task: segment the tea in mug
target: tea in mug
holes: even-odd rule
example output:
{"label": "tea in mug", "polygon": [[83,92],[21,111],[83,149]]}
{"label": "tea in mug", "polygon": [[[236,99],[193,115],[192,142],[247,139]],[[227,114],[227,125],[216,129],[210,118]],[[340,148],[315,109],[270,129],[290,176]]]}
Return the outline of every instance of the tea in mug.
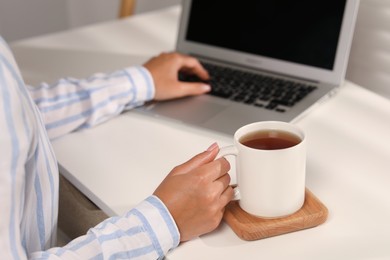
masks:
{"label": "tea in mug", "polygon": [[272,150],[283,149],[291,147],[296,145],[300,143],[301,141],[300,137],[292,133],[280,130],[274,130],[271,129],[267,130],[262,130],[246,134],[239,139],[240,143],[248,147],[256,149],[265,150]]}

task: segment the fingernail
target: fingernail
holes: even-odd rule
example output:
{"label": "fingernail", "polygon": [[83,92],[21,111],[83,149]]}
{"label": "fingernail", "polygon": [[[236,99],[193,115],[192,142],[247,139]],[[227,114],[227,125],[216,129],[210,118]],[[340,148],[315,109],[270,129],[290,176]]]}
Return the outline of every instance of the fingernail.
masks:
{"label": "fingernail", "polygon": [[215,142],[206,150],[210,152],[211,151],[212,151],[218,147],[218,146],[217,142]]}
{"label": "fingernail", "polygon": [[205,91],[210,91],[211,90],[211,86],[209,85],[202,85],[202,89]]}

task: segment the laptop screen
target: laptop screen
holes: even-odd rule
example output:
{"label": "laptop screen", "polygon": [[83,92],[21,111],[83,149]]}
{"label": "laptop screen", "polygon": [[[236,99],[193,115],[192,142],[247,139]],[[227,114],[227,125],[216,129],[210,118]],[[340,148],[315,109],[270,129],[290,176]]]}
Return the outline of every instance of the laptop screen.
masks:
{"label": "laptop screen", "polygon": [[346,4],[346,0],[332,0],[322,1],[304,0],[300,1],[282,0],[262,1],[256,0],[236,2],[238,1],[223,0],[205,1],[192,1],[191,11],[186,36],[186,40],[213,46],[267,57],[315,67],[328,70],[333,70],[338,42]]}

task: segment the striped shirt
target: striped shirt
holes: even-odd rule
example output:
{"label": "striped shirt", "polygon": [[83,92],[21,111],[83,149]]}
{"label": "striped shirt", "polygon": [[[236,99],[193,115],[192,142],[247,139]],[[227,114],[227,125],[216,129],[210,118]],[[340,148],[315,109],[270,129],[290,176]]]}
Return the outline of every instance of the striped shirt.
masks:
{"label": "striped shirt", "polygon": [[0,254],[2,259],[126,259],[130,258],[153,259],[163,258],[166,253],[178,245],[180,238],[176,224],[164,204],[156,196],[150,196],[124,215],[110,218],[89,230],[87,234],[72,241],[62,248],[54,247],[56,234],[58,207],[58,173],[57,162],[50,143],[50,139],[56,138],[75,130],[87,128],[105,121],[126,110],[142,104],[154,97],[154,85],[148,71],[142,67],[133,67],[107,74],[97,74],[81,81],[71,78],[62,79],[54,84],[42,84],[36,87],[30,87],[25,85],[9,47],[0,36],[0,210]]}

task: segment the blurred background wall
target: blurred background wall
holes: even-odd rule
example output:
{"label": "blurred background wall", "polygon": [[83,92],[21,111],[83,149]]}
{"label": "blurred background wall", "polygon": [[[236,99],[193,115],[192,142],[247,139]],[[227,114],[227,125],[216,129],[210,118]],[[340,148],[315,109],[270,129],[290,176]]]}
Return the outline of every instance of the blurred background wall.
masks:
{"label": "blurred background wall", "polygon": [[[21,39],[68,29],[93,23],[101,22],[118,18],[120,0],[0,0],[0,34],[9,42]],[[135,14],[150,11],[161,8],[180,3],[180,0],[137,0]]]}

